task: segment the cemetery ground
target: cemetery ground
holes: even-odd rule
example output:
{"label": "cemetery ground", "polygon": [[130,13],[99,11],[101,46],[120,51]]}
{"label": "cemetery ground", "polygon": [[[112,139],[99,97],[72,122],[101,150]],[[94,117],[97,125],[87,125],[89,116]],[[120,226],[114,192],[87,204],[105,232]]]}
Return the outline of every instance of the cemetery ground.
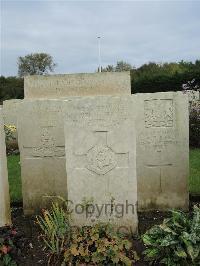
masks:
{"label": "cemetery ground", "polygon": [[[43,242],[39,238],[40,232],[38,227],[35,221],[36,221],[35,217],[27,217],[23,216],[21,187],[20,170],[19,155],[8,155],[8,167],[9,175],[10,191],[12,211],[12,220],[14,227],[17,231],[18,238],[18,245],[20,249],[16,255],[16,260],[19,265],[48,265],[48,257],[46,252],[43,247]],[[193,205],[200,202],[200,180],[199,181],[200,174],[200,149],[190,149],[190,177],[189,182],[190,196],[190,206],[190,213]],[[153,225],[162,223],[163,219],[169,216],[169,213],[164,213],[157,211],[152,211],[154,212],[139,213],[139,235],[144,234],[146,230],[153,226]],[[135,249],[140,259],[133,265],[149,265],[149,263],[145,262],[142,253],[144,250],[144,246],[142,243],[141,239],[132,239],[134,249]]]}

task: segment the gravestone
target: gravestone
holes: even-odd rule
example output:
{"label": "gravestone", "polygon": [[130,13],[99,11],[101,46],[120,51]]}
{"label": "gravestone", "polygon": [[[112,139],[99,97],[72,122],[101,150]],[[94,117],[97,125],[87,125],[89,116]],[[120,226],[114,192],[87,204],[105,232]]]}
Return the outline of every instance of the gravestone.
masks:
{"label": "gravestone", "polygon": [[8,179],[7,164],[6,153],[5,138],[4,127],[3,112],[1,107],[0,109],[0,227],[11,224],[10,205],[9,190]]}
{"label": "gravestone", "polygon": [[21,162],[22,189],[23,197],[23,206],[25,215],[30,215],[36,212],[42,208],[48,207],[52,200],[59,196],[67,199],[67,177],[65,167],[64,129],[60,101],[56,100],[24,100],[20,105],[18,111],[18,124],[19,142]]}
{"label": "gravestone", "polygon": [[4,120],[6,125],[12,125],[17,126],[17,119],[18,105],[23,101],[19,99],[13,99],[11,100],[7,100],[3,102],[3,108]]}
{"label": "gravestone", "polygon": [[25,98],[54,98],[56,99],[71,96],[106,95],[124,95],[131,94],[131,85],[130,72],[104,72],[100,73],[76,74],[52,75],[47,75],[43,76],[39,75],[27,76],[24,79],[24,88]]}
{"label": "gravestone", "polygon": [[154,93],[138,94],[134,96],[136,105],[137,115],[136,123],[137,137],[137,168],[138,190],[138,201],[140,210],[158,209],[165,210],[169,208],[179,208],[187,210],[189,201],[188,196],[188,185],[187,185],[189,173],[189,141],[188,101],[188,96],[180,92],[167,92],[163,93]]}
{"label": "gravestone", "polygon": [[[17,123],[18,109],[19,104],[23,101],[19,99],[13,99],[11,100],[7,100],[3,102],[3,111],[4,121],[6,125],[11,125],[17,127]],[[17,131],[12,134],[12,135],[14,138],[15,139],[9,142],[13,142],[17,144],[18,140],[18,138]]]}
{"label": "gravestone", "polygon": [[90,225],[99,221],[106,222],[110,221],[117,226],[124,226],[131,229],[135,232],[137,228],[137,191],[136,168],[136,150],[133,102],[131,96],[123,96],[119,97],[109,96],[99,96],[94,97],[84,97],[72,100],[67,100],[63,102],[63,107],[65,131],[66,166],[67,176],[68,198],[72,212],[72,218],[75,226]]}

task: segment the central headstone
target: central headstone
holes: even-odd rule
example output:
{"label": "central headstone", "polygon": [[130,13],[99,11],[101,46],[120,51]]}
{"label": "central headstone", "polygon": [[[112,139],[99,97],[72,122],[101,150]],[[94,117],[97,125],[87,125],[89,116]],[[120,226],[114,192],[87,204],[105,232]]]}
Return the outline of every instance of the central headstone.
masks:
{"label": "central headstone", "polygon": [[125,226],[135,231],[137,227],[137,191],[136,168],[136,144],[135,140],[133,103],[130,97],[123,96],[119,97],[100,96],[98,97],[88,97],[64,101],[65,138],[68,199],[71,205],[74,224],[78,226],[89,225],[93,223],[101,221],[106,222],[111,222],[119,226]]}
{"label": "central headstone", "polygon": [[11,224],[10,205],[9,189],[8,180],[7,164],[6,155],[5,136],[4,130],[4,126],[3,113],[2,108],[0,108],[0,227]]}

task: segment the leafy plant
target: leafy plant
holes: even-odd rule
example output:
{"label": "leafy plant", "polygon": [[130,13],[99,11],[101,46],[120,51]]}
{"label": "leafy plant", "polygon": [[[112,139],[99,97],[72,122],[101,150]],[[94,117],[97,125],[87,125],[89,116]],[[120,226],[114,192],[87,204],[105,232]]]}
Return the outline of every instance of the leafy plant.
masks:
{"label": "leafy plant", "polygon": [[17,232],[14,228],[10,227],[3,227],[2,229],[1,227],[0,233],[1,237],[0,238],[0,265],[11,266],[16,266],[17,264],[15,261],[17,256],[20,252],[19,244],[21,236],[19,236]]}
{"label": "leafy plant", "polygon": [[38,216],[37,218],[37,222],[40,227],[42,231],[42,235],[41,236],[44,242],[46,247],[50,252],[50,257],[49,261],[53,258],[59,258],[63,252],[65,246],[69,244],[68,243],[70,239],[70,235],[71,231],[69,221],[69,216],[67,211],[65,211],[57,202],[52,204],[52,207],[49,212],[48,210],[43,210],[43,212],[42,216]]}
{"label": "leafy plant", "polygon": [[181,265],[179,266],[188,265],[200,265],[200,209],[198,206],[194,206],[193,213],[192,217],[180,211],[171,210],[171,217],[167,219],[160,225],[154,226],[143,235],[142,239],[144,243],[147,248],[144,252],[146,260],[150,262],[150,266],[151,265],[158,262],[169,266]]}
{"label": "leafy plant", "polygon": [[73,231],[70,246],[65,248],[64,257],[64,261],[63,265],[76,265],[132,265],[132,263],[138,259],[136,252],[131,251],[132,244],[129,240],[120,235],[115,232],[114,227],[109,224],[97,224],[90,227],[89,226],[80,228],[77,228]]}

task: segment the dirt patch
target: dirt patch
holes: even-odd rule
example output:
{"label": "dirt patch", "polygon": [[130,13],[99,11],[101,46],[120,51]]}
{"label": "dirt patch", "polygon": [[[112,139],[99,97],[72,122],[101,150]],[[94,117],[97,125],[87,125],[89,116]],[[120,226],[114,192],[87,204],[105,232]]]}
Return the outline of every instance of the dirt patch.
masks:
{"label": "dirt patch", "polygon": [[21,247],[21,253],[23,253],[19,257],[17,261],[19,265],[28,266],[43,265],[47,265],[48,257],[47,259],[47,254],[44,250],[43,248],[43,244],[39,238],[39,231],[38,227],[35,222],[35,218],[33,217],[26,217],[23,215],[23,211],[22,207],[14,207],[12,210],[12,218],[13,224],[17,231],[19,233],[22,235],[25,242],[25,245]]}

